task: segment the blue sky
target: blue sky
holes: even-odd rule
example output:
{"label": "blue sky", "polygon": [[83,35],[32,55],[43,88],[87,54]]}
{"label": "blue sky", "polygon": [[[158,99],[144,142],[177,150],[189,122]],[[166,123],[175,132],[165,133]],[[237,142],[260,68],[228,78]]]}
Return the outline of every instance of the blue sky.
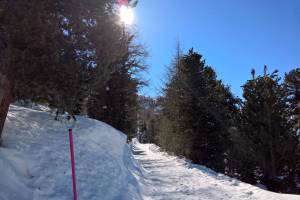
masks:
{"label": "blue sky", "polygon": [[150,66],[145,78],[149,80],[149,86],[144,88],[141,93],[145,95],[157,96],[165,78],[166,72],[166,66],[170,65],[172,58],[175,53],[176,42],[179,40],[185,53],[191,47],[204,56],[207,64],[211,66],[217,71],[218,77],[223,80],[225,84],[230,85],[234,94],[238,96],[242,95],[241,85],[250,78],[250,74],[251,68],[255,68],[258,73],[262,74],[264,64],[268,65],[269,71],[278,69],[281,75],[296,67],[300,67],[300,0],[184,0],[140,0],[135,10],[136,17],[135,22],[140,41],[146,46],[149,53],[146,63]]}

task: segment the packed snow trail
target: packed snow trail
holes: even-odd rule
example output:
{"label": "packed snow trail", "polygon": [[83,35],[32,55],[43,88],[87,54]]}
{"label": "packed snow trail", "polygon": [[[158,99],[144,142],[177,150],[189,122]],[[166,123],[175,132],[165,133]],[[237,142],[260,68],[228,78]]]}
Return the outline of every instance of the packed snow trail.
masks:
{"label": "packed snow trail", "polygon": [[135,140],[133,142],[133,147],[134,156],[141,168],[141,176],[140,180],[141,188],[143,188],[143,199],[168,200],[248,200],[300,200],[300,196],[294,195],[288,195],[273,193],[228,177],[222,174],[219,174],[205,167],[198,165],[194,165],[183,159],[161,152],[158,147],[152,144],[141,144]]}

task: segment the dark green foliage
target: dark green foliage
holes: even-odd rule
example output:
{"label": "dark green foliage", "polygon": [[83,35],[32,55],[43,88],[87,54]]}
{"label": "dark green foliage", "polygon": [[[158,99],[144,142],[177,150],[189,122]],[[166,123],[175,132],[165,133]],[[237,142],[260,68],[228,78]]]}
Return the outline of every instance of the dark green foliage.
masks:
{"label": "dark green foliage", "polygon": [[14,89],[14,93],[17,98],[29,98],[36,95],[43,90],[42,83],[48,83],[49,79],[49,75],[53,70],[59,59],[59,54],[58,45],[60,37],[58,26],[58,20],[56,11],[54,7],[54,3],[35,1],[2,1],[1,4],[2,15],[1,20],[1,29],[6,37],[4,38],[5,47],[3,52],[4,54],[4,61],[2,66],[1,64],[1,73],[7,76]]}
{"label": "dark green foliage", "polygon": [[0,2],[0,13],[1,45],[1,63],[0,70],[3,75],[6,75],[11,83],[15,100],[24,99],[42,102],[46,102],[52,107],[58,108],[59,112],[67,111],[72,114],[77,114],[81,112],[85,102],[93,85],[108,79],[109,75],[115,71],[117,66],[111,64],[122,59],[128,52],[127,39],[124,39],[124,31],[114,7],[116,2],[112,0],[85,0],[77,1],[73,0],[67,1],[30,1],[24,0],[8,1],[5,0]]}
{"label": "dark green foliage", "polygon": [[126,45],[128,49],[126,54],[118,61],[114,62],[111,67],[115,68],[114,72],[109,76],[108,80],[102,79],[97,79],[92,89],[92,92],[89,97],[87,108],[88,115],[93,118],[103,121],[111,125],[125,133],[129,136],[129,139],[136,135],[137,129],[138,93],[138,88],[144,83],[138,75],[141,71],[145,70],[142,60],[145,55],[145,51],[141,47],[133,43],[134,36],[128,37],[127,33],[124,32],[124,38],[127,38],[125,45]]}
{"label": "dark green foliage", "polygon": [[243,86],[244,90],[243,96],[244,100],[241,110],[240,122],[240,129],[232,132],[235,148],[231,155],[236,158],[230,161],[240,175],[241,180],[253,183],[261,183],[267,186],[269,190],[278,191],[290,192],[295,190],[295,184],[294,179],[295,175],[296,157],[296,148],[298,144],[298,140],[293,130],[289,121],[289,116],[286,91],[282,84],[279,83],[279,78],[276,71],[271,74],[267,73],[266,66],[263,76],[254,77]]}
{"label": "dark green foliage", "polygon": [[159,141],[162,147],[177,154],[182,155],[190,159],[196,163],[204,164],[212,168],[223,172],[225,167],[224,160],[226,157],[227,146],[229,142],[229,129],[233,122],[234,113],[238,110],[235,106],[236,100],[230,92],[228,87],[224,86],[222,82],[216,79],[216,75],[212,67],[206,66],[202,56],[190,50],[188,54],[184,56],[177,57],[175,63],[175,68],[165,89],[165,95],[161,102],[162,112],[162,120]]}
{"label": "dark green foliage", "polygon": [[[95,85],[99,87],[104,86],[104,84],[109,78],[111,74],[118,73],[118,62],[128,55],[128,42],[124,37],[124,31],[122,26],[119,22],[118,16],[114,8],[114,1],[108,0],[104,1],[94,0],[84,0],[82,1],[66,1],[60,3],[64,15],[62,19],[62,28],[64,31],[64,37],[68,39],[68,43],[64,45],[64,49],[60,62],[65,62],[65,73],[61,74],[60,79],[64,83],[56,84],[57,88],[62,93],[55,95],[54,103],[55,107],[62,108],[73,114],[84,113],[86,104],[88,98],[93,92]],[[63,67],[58,70],[63,71]],[[61,82],[57,79],[56,83]]]}
{"label": "dark green foliage", "polygon": [[300,104],[299,106],[300,100],[300,68],[296,68],[288,73],[285,77],[285,85],[287,92],[290,111],[293,118],[292,117],[293,122],[296,132],[299,132],[300,130]]}
{"label": "dark green foliage", "polygon": [[[291,157],[295,162],[295,173],[293,178],[292,176],[292,180],[299,184],[300,182],[300,68],[297,68],[292,70],[287,74],[285,76],[285,80],[284,85],[287,92],[289,109],[289,122],[291,123],[293,132],[298,139],[298,144],[296,149],[294,150],[297,152],[295,157]],[[298,193],[300,193],[300,190],[298,186]]]}
{"label": "dark green foliage", "polygon": [[91,94],[88,104],[88,115],[93,118],[103,121],[109,124],[125,133],[129,135],[134,135],[136,131],[136,122],[137,90],[137,84],[128,76],[127,72],[121,72],[119,71],[112,74],[105,87],[97,88],[96,94]]}
{"label": "dark green foliage", "polygon": [[[137,112],[137,91],[141,83],[138,73],[143,70],[142,59],[145,53],[140,46],[133,43],[135,37],[130,34],[121,23],[116,8],[115,0],[74,0],[30,1],[24,0],[9,1],[5,0],[0,2],[0,27],[1,33],[0,70],[1,74],[6,76],[12,91],[15,100],[28,100],[46,103],[51,107],[57,109],[57,114],[67,112],[71,114],[89,114],[93,117],[107,122],[131,135],[136,134]],[[6,117],[6,113],[1,113],[2,117]],[[103,110],[105,105],[109,109]],[[105,90],[109,87],[110,91]]]}

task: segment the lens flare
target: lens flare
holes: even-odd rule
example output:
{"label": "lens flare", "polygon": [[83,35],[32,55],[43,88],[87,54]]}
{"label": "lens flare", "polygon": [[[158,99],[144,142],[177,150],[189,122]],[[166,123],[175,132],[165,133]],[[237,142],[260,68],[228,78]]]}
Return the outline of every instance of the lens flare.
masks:
{"label": "lens flare", "polygon": [[118,0],[118,2],[119,6],[124,5],[128,6],[129,3],[128,0]]}
{"label": "lens flare", "polygon": [[128,7],[129,6],[122,5],[120,8],[119,14],[121,22],[122,22],[127,25],[131,25],[132,24],[134,20],[134,16],[132,8]]}

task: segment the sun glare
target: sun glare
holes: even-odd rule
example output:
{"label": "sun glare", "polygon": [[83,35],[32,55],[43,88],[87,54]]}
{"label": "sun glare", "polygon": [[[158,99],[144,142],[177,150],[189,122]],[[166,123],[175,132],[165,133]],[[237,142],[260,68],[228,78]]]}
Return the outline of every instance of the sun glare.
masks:
{"label": "sun glare", "polygon": [[120,8],[120,12],[119,14],[121,22],[122,22],[127,25],[131,25],[132,24],[134,20],[134,16],[133,11],[130,7],[123,5]]}

